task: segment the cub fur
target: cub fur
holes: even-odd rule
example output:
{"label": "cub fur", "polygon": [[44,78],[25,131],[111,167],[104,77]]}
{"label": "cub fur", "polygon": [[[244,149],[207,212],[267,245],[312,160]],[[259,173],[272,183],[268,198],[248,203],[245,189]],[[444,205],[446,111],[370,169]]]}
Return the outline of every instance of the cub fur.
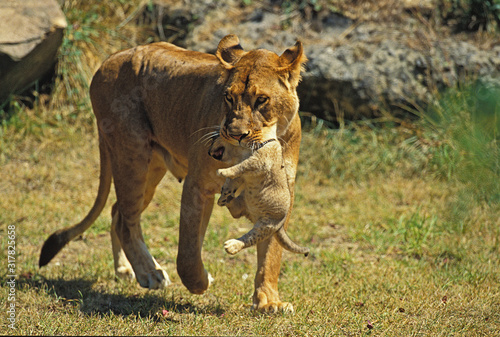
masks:
{"label": "cub fur", "polygon": [[289,238],[283,226],[290,208],[290,193],[286,173],[284,169],[281,144],[274,138],[268,139],[261,143],[253,143],[250,148],[232,145],[219,136],[211,146],[210,154],[215,157],[222,152],[221,161],[233,165],[228,168],[218,170],[217,175],[227,178],[221,190],[221,195],[218,201],[218,206],[224,206],[233,199],[242,195],[248,218],[255,224],[250,231],[239,238],[226,241],[224,245],[226,252],[233,255],[245,248],[252,246],[275,235],[281,245],[291,252],[308,255],[309,249],[304,247],[300,247]]}

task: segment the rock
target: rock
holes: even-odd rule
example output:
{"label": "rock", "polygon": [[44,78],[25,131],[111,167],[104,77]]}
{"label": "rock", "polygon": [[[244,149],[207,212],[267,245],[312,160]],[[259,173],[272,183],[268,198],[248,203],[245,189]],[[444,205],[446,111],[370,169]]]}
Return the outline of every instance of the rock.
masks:
{"label": "rock", "polygon": [[[491,50],[481,50],[469,43],[448,38],[427,41],[424,49],[404,42],[404,36],[386,36],[380,32],[376,34],[379,40],[375,43],[367,43],[364,36],[369,23],[352,31],[346,43],[336,47],[329,47],[327,41],[307,46],[305,49],[310,61],[302,83],[298,89],[303,109],[314,113],[319,117],[329,120],[335,120],[339,114],[348,119],[371,118],[381,116],[381,110],[385,109],[393,115],[407,115],[409,110],[424,106],[432,99],[434,91],[454,86],[459,82],[475,76],[487,81],[493,81],[500,85],[500,46],[495,47]],[[414,36],[406,34],[405,38],[411,40]],[[377,28],[371,27],[372,33]]]}
{"label": "rock", "polygon": [[10,0],[0,2],[0,104],[11,94],[20,92],[53,68],[56,59],[57,51],[62,42],[64,30],[68,24],[56,0]]}

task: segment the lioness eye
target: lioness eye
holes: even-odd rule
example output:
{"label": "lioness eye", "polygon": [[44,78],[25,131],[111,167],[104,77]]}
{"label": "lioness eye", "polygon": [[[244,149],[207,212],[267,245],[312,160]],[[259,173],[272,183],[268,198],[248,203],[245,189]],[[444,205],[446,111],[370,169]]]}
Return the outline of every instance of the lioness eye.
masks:
{"label": "lioness eye", "polygon": [[224,95],[224,97],[227,103],[231,104],[233,103],[233,99],[231,95],[227,92]]}
{"label": "lioness eye", "polygon": [[270,99],[266,96],[261,96],[257,97],[255,105],[256,108],[261,105],[267,102]]}

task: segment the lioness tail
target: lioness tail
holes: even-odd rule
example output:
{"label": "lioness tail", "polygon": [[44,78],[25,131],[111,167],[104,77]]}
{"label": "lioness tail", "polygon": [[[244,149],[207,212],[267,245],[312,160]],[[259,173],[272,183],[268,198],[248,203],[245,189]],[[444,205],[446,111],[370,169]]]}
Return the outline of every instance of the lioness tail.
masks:
{"label": "lioness tail", "polygon": [[82,233],[90,227],[101,213],[106,203],[110,190],[112,177],[111,170],[111,164],[107,150],[107,149],[103,142],[100,142],[100,176],[98,192],[96,199],[92,208],[84,219],[80,222],[72,226],[58,230],[51,235],[44,243],[41,252],[39,262],[39,268],[49,263],[56,254],[70,241]]}

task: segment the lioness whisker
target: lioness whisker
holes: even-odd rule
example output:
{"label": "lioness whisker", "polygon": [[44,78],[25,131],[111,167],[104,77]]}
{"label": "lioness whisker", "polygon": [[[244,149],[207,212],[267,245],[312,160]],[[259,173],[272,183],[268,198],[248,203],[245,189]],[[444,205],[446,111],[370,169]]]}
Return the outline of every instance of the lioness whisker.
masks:
{"label": "lioness whisker", "polygon": [[278,141],[279,139],[280,143],[282,143],[284,148],[288,147],[288,143],[281,137],[278,136]]}
{"label": "lioness whisker", "polygon": [[282,117],[286,120],[287,125],[291,124],[290,123],[290,120],[286,117],[288,116],[283,115]]}
{"label": "lioness whisker", "polygon": [[191,137],[197,133],[202,131],[211,129],[218,130],[220,129],[220,126],[218,125],[213,125],[215,126],[210,126],[201,128],[193,132],[190,136]]}
{"label": "lioness whisker", "polygon": [[219,131],[212,131],[200,137],[195,143],[195,144],[199,142],[206,145],[213,139],[219,136]]}

